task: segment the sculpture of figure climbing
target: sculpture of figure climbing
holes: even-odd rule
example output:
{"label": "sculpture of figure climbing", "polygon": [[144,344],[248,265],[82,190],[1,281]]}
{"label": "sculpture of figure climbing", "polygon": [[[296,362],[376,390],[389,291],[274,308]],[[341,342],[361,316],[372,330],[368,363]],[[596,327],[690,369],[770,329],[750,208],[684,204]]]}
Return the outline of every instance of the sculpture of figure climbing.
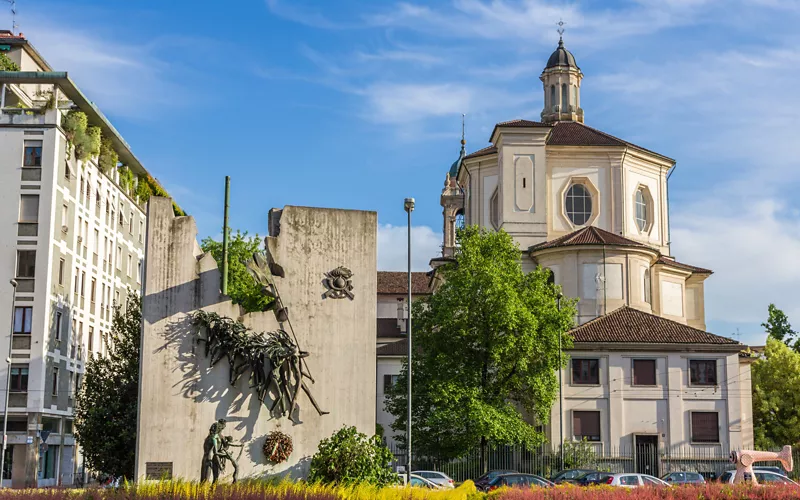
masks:
{"label": "sculpture of figure climbing", "polygon": [[226,419],[220,419],[210,426],[209,433],[204,442],[204,446],[203,465],[201,471],[201,482],[207,482],[210,478],[213,484],[218,481],[220,473],[224,473],[228,461],[232,464],[233,470],[233,475],[232,482],[236,483],[238,479],[238,463],[232,456],[230,448],[235,447],[242,448],[243,445],[233,443],[233,438],[229,436],[224,436],[222,433],[226,426]]}

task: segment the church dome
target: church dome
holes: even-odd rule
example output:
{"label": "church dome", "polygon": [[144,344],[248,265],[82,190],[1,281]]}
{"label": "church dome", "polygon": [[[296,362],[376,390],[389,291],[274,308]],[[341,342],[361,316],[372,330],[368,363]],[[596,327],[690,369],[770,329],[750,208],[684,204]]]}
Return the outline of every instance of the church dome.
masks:
{"label": "church dome", "polygon": [[563,40],[560,39],[556,50],[551,55],[548,60],[545,70],[556,67],[563,66],[579,69],[572,53],[564,48]]}

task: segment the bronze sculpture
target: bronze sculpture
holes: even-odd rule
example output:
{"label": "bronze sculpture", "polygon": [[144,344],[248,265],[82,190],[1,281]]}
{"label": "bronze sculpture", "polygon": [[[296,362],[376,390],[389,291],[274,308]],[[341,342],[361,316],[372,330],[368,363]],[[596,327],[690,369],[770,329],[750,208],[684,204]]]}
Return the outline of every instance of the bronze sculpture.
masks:
{"label": "bronze sculpture", "polygon": [[214,484],[218,481],[220,473],[225,472],[226,464],[228,461],[232,464],[233,470],[233,477],[232,482],[236,483],[238,479],[238,465],[231,453],[230,447],[240,447],[244,446],[240,444],[233,444],[233,438],[229,436],[224,436],[222,433],[226,425],[226,419],[220,419],[210,426],[209,433],[204,442],[204,447],[203,463],[201,471],[201,482],[207,482],[210,478]]}

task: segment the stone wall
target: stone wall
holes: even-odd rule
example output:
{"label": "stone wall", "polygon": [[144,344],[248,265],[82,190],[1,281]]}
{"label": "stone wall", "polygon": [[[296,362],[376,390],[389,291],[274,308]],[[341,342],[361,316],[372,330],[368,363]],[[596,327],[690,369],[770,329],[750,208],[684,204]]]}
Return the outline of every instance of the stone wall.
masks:
{"label": "stone wall", "polygon": [[[244,446],[239,456],[240,478],[279,474],[303,477],[319,442],[344,425],[355,425],[360,431],[371,435],[375,428],[375,388],[376,260],[377,214],[371,212],[286,206],[282,211],[270,211],[269,253],[285,272],[284,278],[274,277],[300,347],[312,354],[305,360],[316,382],[308,386],[322,409],[331,413],[320,417],[302,391],[292,418],[270,415],[269,408],[257,400],[244,377],[234,388],[229,382],[228,363],[223,360],[212,369],[188,316],[199,308],[240,320],[255,331],[274,331],[282,326],[291,333],[287,324],[279,325],[273,312],[244,314],[219,292],[220,273],[212,256],[203,254],[196,241],[197,231],[193,217],[174,217],[169,199],[152,197],[149,204],[143,308],[143,324],[136,478],[144,479],[148,463],[172,463],[172,477],[199,480],[204,441],[212,423],[221,418],[229,420],[225,433]],[[293,437],[294,450],[288,461],[279,465],[268,464],[261,451],[266,435],[275,428]],[[341,265],[352,270],[353,298],[324,298],[324,274]]]}

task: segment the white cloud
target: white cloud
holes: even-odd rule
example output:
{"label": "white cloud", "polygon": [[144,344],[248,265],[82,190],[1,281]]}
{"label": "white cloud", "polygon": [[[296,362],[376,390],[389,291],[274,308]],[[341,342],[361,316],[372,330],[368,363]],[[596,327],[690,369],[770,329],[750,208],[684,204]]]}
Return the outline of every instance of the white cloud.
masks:
{"label": "white cloud", "polygon": [[[384,271],[405,271],[408,267],[407,259],[408,237],[407,226],[394,226],[390,224],[380,224],[378,228],[378,269]],[[412,226],[412,271],[430,271],[429,263],[432,258],[441,256],[442,235],[427,226]]]}
{"label": "white cloud", "polygon": [[378,83],[365,89],[364,93],[368,100],[369,118],[378,122],[401,123],[421,120],[425,118],[459,114],[464,111],[470,109],[474,99],[475,92],[471,87],[454,84],[404,84]]}

